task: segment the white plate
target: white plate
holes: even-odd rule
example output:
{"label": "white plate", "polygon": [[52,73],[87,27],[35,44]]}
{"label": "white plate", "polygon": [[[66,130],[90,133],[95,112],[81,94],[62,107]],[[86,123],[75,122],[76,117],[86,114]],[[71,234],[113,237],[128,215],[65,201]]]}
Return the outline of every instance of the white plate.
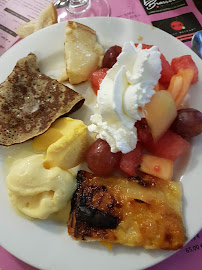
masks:
{"label": "white plate", "polygon": [[[3,176],[3,168],[5,164],[1,161],[0,202],[0,244],[11,253],[22,260],[38,268],[51,270],[54,269],[75,269],[102,270],[100,269],[120,270],[125,269],[130,270],[140,269],[148,267],[163,260],[173,254],[173,252],[156,250],[152,251],[146,251],[141,248],[132,248],[120,246],[114,247],[111,252],[98,243],[81,243],[74,241],[68,236],[66,226],[49,221],[31,221],[24,219],[16,214],[11,207],[7,195],[5,180]],[[174,57],[187,54],[191,54],[198,67],[200,72],[202,69],[202,62],[191,50],[179,41],[161,30],[155,29],[151,26],[129,20],[117,18],[85,18],[78,21],[95,29],[102,44],[107,47],[115,44],[120,45],[127,41],[131,41],[138,42],[138,37],[143,37],[142,43],[158,45],[169,61]],[[32,35],[18,43],[0,58],[0,82],[6,79],[17,61],[31,52],[35,53],[39,60],[41,71],[49,75],[57,77],[64,65],[63,51],[65,22],[42,30]],[[202,136],[199,136],[194,139],[190,162],[182,179],[183,191],[184,218],[188,239],[190,239],[200,230],[202,223],[201,199],[202,177],[202,157],[201,153],[202,145]],[[200,73],[198,83],[191,87],[189,101],[190,106],[202,111],[202,95],[200,87],[202,84],[202,77]],[[85,95],[87,84],[83,84],[80,88],[80,92]]]}

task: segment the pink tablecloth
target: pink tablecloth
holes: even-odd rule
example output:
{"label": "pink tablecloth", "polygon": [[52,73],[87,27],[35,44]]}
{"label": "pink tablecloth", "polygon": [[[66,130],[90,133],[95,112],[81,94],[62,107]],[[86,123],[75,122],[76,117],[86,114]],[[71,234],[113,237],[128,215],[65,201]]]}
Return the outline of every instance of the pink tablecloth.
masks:
{"label": "pink tablecloth", "polygon": [[[159,1],[153,0],[108,0],[111,8],[111,16],[128,18],[156,26],[168,32],[189,46],[191,38],[196,31],[201,30],[202,18],[200,13],[194,5],[192,0]],[[202,230],[181,250],[166,260],[152,267],[148,268],[148,270],[173,270],[177,269],[190,270],[190,269],[197,270],[202,270]],[[0,269],[7,270],[29,270],[36,269],[19,260],[0,247]],[[2,54],[10,45],[6,43],[5,31],[0,26],[0,35],[5,39],[4,47],[0,45],[0,54]],[[4,0],[8,4],[9,10],[12,9],[12,4],[20,2],[16,0]],[[17,37],[13,35],[9,42],[13,43],[17,41]],[[30,0],[25,0],[26,3],[33,2]],[[42,5],[43,0],[37,2]],[[2,26],[1,22],[2,16],[0,18],[0,25]],[[46,3],[50,0],[44,0]],[[1,1],[0,6],[4,4]],[[165,3],[169,1],[169,5]]]}

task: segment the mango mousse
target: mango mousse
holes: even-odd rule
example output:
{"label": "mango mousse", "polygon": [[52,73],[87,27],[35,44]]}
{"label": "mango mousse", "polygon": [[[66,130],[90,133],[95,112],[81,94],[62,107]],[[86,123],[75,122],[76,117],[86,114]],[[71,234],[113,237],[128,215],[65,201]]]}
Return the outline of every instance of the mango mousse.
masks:
{"label": "mango mousse", "polygon": [[[78,165],[84,160],[84,156],[88,146],[87,135],[86,137],[87,126],[81,121],[66,117],[58,119],[44,134],[37,137],[33,140],[33,149],[38,153],[15,161],[7,177],[7,187],[10,200],[13,206],[23,213],[34,218],[45,219],[49,217],[49,215],[64,208],[67,203],[71,198],[76,188],[76,183],[75,178],[68,170]],[[42,154],[41,152],[46,152],[46,154]]]}
{"label": "mango mousse", "polygon": [[45,157],[44,166],[47,168],[49,168],[57,166],[64,170],[67,170],[76,166],[83,162],[86,150],[87,150],[88,144],[86,133],[87,131],[87,127],[81,120],[77,120],[67,117],[57,119],[54,123],[45,133],[37,137],[33,141],[33,148],[35,152],[47,152]]}
{"label": "mango mousse", "polygon": [[64,208],[66,204],[71,198],[76,188],[76,182],[74,177],[69,172],[65,171],[58,167],[47,169],[43,165],[45,157],[43,154],[36,154],[15,161],[7,177],[6,181],[10,200],[13,206],[23,213],[29,216],[34,218],[45,219],[52,213],[56,212]]}

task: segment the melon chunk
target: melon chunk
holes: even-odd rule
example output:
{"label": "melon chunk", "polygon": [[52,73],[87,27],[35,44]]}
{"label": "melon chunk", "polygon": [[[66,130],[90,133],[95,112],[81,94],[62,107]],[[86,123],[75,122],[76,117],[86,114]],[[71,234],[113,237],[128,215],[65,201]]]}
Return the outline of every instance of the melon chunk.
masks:
{"label": "melon chunk", "polygon": [[169,181],[172,179],[173,173],[173,161],[171,160],[159,157],[146,154],[143,154],[141,158],[141,162],[139,170],[145,173],[149,174],[167,181]]}
{"label": "melon chunk", "polygon": [[177,74],[173,76],[171,80],[169,85],[168,90],[171,94],[172,95],[176,105],[176,107],[178,110],[189,89],[193,79],[194,75],[194,71],[191,69],[180,69]]}
{"label": "melon chunk", "polygon": [[176,99],[179,93],[181,88],[182,88],[183,84],[183,77],[179,74],[175,75],[171,78],[171,79],[168,89],[169,92],[171,93],[174,100]]}
{"label": "melon chunk", "polygon": [[176,117],[177,116],[177,112],[174,100],[173,100],[172,96],[168,91],[164,90],[160,90],[153,95],[149,103],[145,105],[145,117],[149,126],[151,130],[152,138],[153,136],[154,141],[157,141],[168,129]]}

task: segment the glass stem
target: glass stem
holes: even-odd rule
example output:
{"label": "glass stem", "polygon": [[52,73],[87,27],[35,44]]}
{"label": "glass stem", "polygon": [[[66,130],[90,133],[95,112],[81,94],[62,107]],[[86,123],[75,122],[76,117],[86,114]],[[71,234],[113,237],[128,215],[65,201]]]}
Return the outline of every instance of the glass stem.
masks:
{"label": "glass stem", "polygon": [[91,0],[69,0],[67,1],[67,5],[66,7],[67,11],[71,13],[72,14],[80,14],[85,12],[90,8],[91,4]]}
{"label": "glass stem", "polygon": [[70,0],[70,5],[75,8],[83,6],[88,4],[89,0]]}

